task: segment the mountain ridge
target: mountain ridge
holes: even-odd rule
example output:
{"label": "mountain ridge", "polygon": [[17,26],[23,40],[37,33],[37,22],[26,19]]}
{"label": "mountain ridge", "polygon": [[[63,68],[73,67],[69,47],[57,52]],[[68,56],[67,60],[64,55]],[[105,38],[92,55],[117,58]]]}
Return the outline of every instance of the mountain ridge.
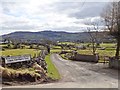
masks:
{"label": "mountain ridge", "polygon": [[[79,33],[76,32],[74,33],[62,31],[52,31],[48,30],[50,31],[40,31],[36,32],[24,31],[20,31],[14,32],[0,36],[1,37],[3,38],[1,39],[11,39],[26,40],[44,40],[59,41],[77,41],[77,40],[85,42],[89,42],[90,40],[90,36],[88,32],[77,32]],[[102,35],[106,32],[99,32],[100,35]],[[111,36],[108,35],[104,38],[109,37]],[[95,33],[93,32],[92,32],[90,33]],[[103,39],[103,36],[102,37]]]}

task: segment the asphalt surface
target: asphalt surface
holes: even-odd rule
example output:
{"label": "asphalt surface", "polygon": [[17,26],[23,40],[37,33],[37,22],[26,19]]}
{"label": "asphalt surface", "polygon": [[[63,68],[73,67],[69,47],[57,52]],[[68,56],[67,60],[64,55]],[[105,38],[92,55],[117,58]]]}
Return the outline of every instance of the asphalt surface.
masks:
{"label": "asphalt surface", "polygon": [[51,57],[51,59],[54,64],[58,70],[61,76],[61,80],[58,81],[58,82],[46,84],[33,85],[21,86],[16,86],[6,87],[9,88],[118,88],[118,71],[116,70],[110,69],[108,68],[108,64],[98,63],[91,63],[74,61],[66,60],[62,59],[58,54],[52,54]]}

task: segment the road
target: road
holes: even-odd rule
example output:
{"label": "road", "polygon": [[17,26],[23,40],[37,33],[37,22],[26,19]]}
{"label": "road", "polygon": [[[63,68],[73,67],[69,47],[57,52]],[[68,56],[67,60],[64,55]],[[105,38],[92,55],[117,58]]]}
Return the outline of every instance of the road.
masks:
{"label": "road", "polygon": [[61,75],[61,80],[58,81],[58,82],[46,84],[33,85],[23,86],[13,86],[7,88],[118,88],[118,72],[117,70],[113,70],[108,68],[108,64],[96,63],[79,62],[75,61],[65,60],[61,58],[58,54],[52,54],[51,57],[51,59],[54,64],[58,70]]}

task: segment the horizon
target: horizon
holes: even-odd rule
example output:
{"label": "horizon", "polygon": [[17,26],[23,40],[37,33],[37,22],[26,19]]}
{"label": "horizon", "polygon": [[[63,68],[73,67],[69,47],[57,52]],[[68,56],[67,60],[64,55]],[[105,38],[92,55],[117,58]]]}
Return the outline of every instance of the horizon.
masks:
{"label": "horizon", "polygon": [[[24,32],[36,33],[43,32],[59,32],[72,33],[82,33],[87,32],[89,31],[84,31],[76,32],[64,31],[66,30],[62,31],[59,31],[55,30],[57,31],[48,30],[45,30],[41,31],[15,31],[4,34],[0,34],[0,36],[11,34],[12,33],[21,32],[25,33]],[[105,32],[103,31],[97,31],[100,32]],[[90,32],[94,32],[96,31],[92,31]]]}
{"label": "horizon", "polygon": [[46,30],[34,31],[22,30],[17,31],[16,29],[16,31],[12,31],[4,34],[2,33],[0,33],[0,36],[5,35],[12,33],[19,32],[34,32],[32,33],[37,32],[35,33],[40,32],[44,32],[44,31],[48,32],[46,31],[57,32],[61,32],[74,33],[78,33],[83,32],[85,31],[82,31],[78,32],[80,31],[74,32],[63,30],[64,31],[54,30]]}
{"label": "horizon", "polygon": [[[55,30],[57,31],[53,30],[55,31],[51,30],[47,30],[37,31],[24,31],[20,30],[22,31],[16,31],[10,32],[5,34],[1,33],[0,36],[9,34],[17,32],[32,32],[30,33],[34,32],[32,33],[37,32],[35,33],[39,32],[43,32],[45,31],[48,32],[46,31],[57,32],[61,32],[74,33],[81,33],[79,32],[73,32],[62,30],[64,31],[59,31]],[[81,30],[81,32],[82,32],[82,31]]]}

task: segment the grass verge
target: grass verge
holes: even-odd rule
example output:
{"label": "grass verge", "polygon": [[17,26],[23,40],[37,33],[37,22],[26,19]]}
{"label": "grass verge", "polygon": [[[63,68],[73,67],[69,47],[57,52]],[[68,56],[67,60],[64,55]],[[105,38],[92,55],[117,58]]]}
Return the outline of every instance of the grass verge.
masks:
{"label": "grass verge", "polygon": [[48,77],[53,78],[51,79],[56,80],[60,79],[60,75],[58,71],[55,66],[50,59],[50,54],[46,56],[45,59],[46,62],[48,66],[47,70],[48,72]]}
{"label": "grass verge", "polygon": [[60,54],[61,57],[65,60],[69,60],[66,56],[65,58],[65,54]]}

